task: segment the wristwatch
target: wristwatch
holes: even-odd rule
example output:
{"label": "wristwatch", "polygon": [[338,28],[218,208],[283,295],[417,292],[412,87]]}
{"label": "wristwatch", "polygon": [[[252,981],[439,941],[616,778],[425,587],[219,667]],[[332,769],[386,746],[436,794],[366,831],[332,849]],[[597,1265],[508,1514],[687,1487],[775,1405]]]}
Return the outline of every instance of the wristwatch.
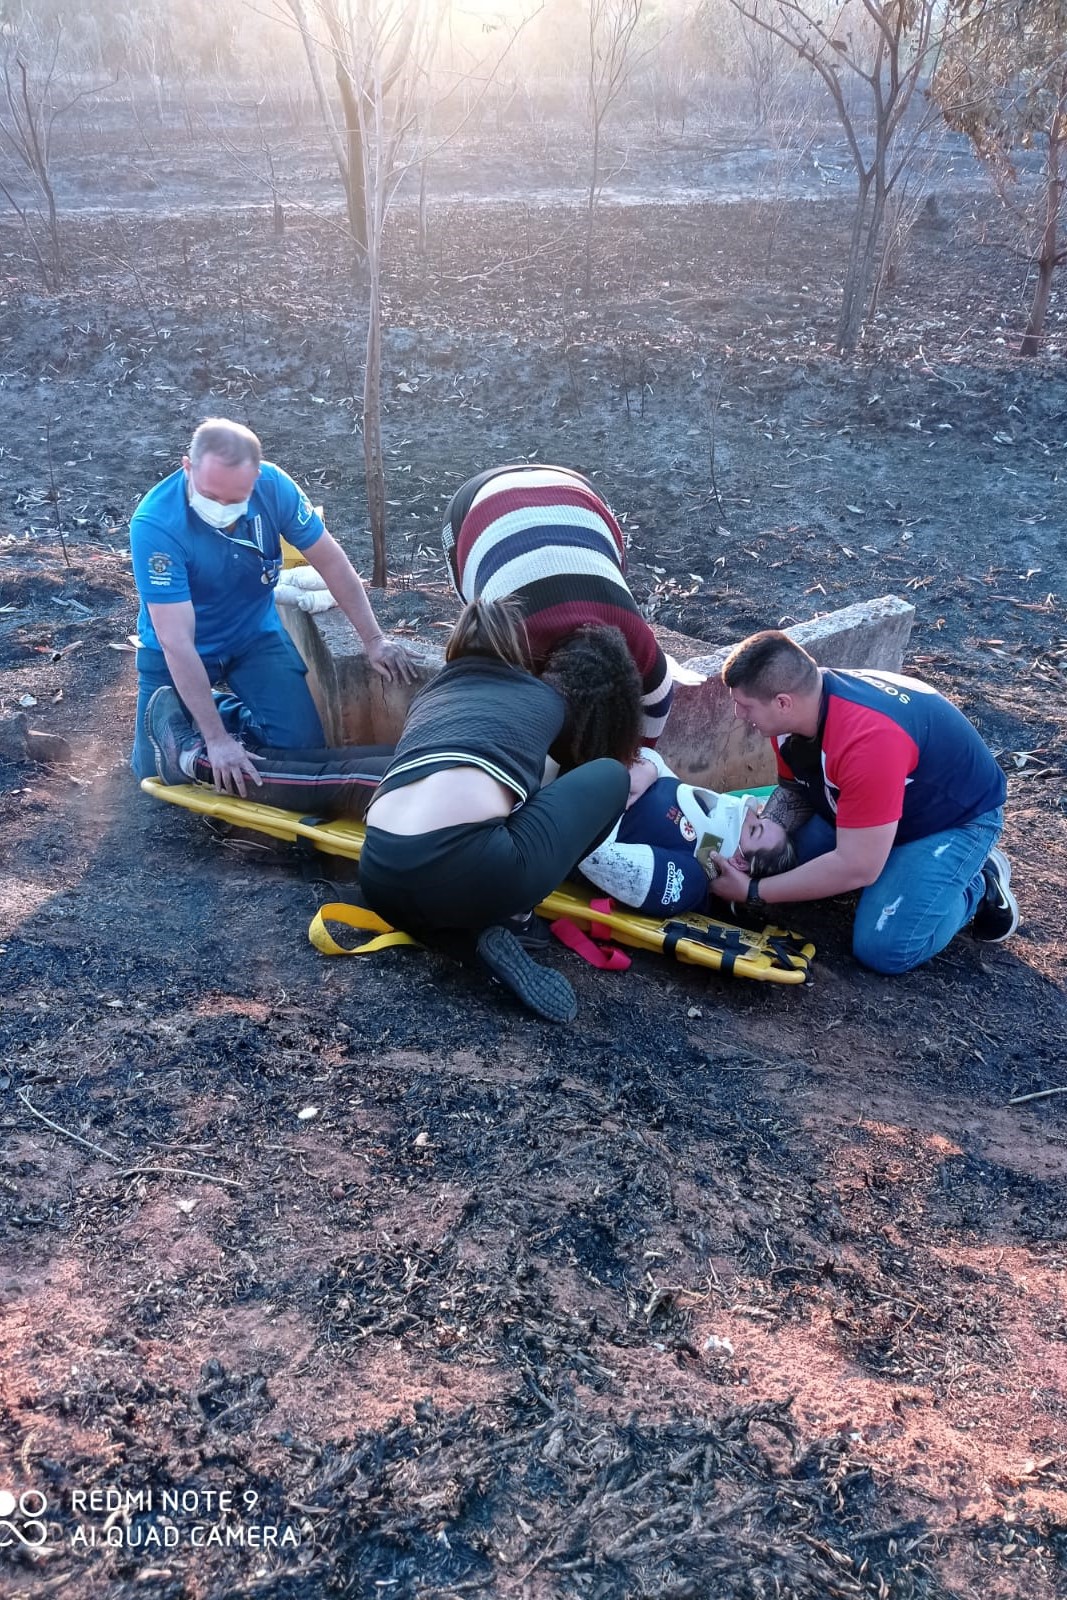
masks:
{"label": "wristwatch", "polygon": [[746,897],[746,905],[753,907],[762,907],[766,904],[762,899],[759,892],[761,881],[758,877],[751,877],[749,883],[749,885]]}

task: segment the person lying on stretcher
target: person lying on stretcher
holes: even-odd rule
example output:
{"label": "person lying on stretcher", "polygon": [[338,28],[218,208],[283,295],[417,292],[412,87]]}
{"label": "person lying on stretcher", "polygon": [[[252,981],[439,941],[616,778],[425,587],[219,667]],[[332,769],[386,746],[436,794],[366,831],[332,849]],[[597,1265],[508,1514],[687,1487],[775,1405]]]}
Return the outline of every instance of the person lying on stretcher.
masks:
{"label": "person lying on stretcher", "polygon": [[622,904],[657,918],[680,912],[706,909],[710,879],[718,875],[710,853],[719,853],[760,878],[789,870],[795,863],[795,850],[782,824],[762,815],[760,804],[753,795],[731,796],[683,784],[654,750],[643,747],[640,761],[631,768],[630,801],[614,830],[598,848],[579,863],[580,873],[588,882]]}
{"label": "person lying on stretcher", "polygon": [[[722,795],[683,784],[655,751],[645,746],[631,768],[628,806],[603,844],[579,863],[582,877],[622,904],[660,919],[665,915],[706,908],[709,880],[717,874],[709,853],[719,851],[744,870],[762,877],[787,870],[796,859],[782,825],[761,815],[755,797]],[[311,816],[361,818],[392,760],[393,746],[293,751],[257,750],[255,788],[249,781],[248,798]],[[166,688],[152,697],[146,717],[146,730],[155,751],[159,778],[165,783],[212,784],[212,768],[175,692]],[[559,770],[553,761],[545,782]]]}

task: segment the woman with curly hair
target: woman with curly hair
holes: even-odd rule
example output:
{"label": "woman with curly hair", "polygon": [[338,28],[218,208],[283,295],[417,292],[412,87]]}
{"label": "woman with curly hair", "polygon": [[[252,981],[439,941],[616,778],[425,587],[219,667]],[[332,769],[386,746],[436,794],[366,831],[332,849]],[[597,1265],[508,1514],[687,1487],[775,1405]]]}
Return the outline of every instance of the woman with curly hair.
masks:
{"label": "woman with curly hair", "polygon": [[[577,1006],[566,978],[533,962],[517,936],[532,911],[611,830],[626,804],[641,724],[640,680],[621,633],[610,627],[581,628],[547,658],[541,677],[532,676],[522,616],[512,602],[475,601],[465,607],[449,639],[445,667],[413,700],[392,755],[357,750],[297,753],[261,752],[256,800],[325,815],[360,814],[370,785],[375,785],[360,864],[360,884],[365,901],[381,918],[423,940],[451,930],[474,933],[482,960],[529,1008],[550,1020],[571,1020]],[[146,717],[161,777],[168,782],[211,781],[198,752],[189,747],[196,734],[174,696],[166,704],[155,697]]]}

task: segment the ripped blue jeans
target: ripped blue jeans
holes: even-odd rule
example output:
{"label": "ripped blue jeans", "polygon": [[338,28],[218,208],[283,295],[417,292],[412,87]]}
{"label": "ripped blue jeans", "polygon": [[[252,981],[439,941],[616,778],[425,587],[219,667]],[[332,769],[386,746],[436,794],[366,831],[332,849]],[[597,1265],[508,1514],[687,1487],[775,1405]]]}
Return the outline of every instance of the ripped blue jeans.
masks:
{"label": "ripped blue jeans", "polygon": [[[894,847],[879,878],[860,893],[853,935],[853,954],[862,965],[886,975],[906,973],[938,954],[973,917],[986,888],[980,871],[1001,832],[1004,810],[998,806],[962,826]],[[835,848],[836,837],[834,825],[815,815],[794,836],[799,862],[810,860]]]}

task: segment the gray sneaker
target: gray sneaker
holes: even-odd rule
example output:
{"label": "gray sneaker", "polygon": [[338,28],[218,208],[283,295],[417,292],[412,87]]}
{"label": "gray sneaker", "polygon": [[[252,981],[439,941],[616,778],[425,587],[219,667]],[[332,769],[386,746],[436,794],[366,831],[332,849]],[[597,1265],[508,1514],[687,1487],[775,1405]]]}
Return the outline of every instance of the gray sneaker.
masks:
{"label": "gray sneaker", "polygon": [[155,691],[148,702],[144,716],[144,726],[154,750],[158,778],[166,785],[179,785],[192,782],[192,764],[198,752],[203,749],[203,740],[186,712],[177,692],[171,686],[163,686]]}
{"label": "gray sneaker", "polygon": [[552,940],[549,922],[530,911],[522,915],[510,917],[505,925],[515,936],[525,951],[535,954],[542,953],[551,948]]}
{"label": "gray sneaker", "polygon": [[577,1015],[577,1001],[572,987],[567,979],[553,970],[538,965],[523,948],[516,935],[503,926],[495,925],[483,930],[477,941],[478,955],[494,976],[530,1010],[548,1021],[569,1022]]}
{"label": "gray sneaker", "polygon": [[982,869],[986,889],[972,922],[972,933],[980,942],[1002,942],[1017,930],[1020,919],[1019,906],[1010,889],[1011,871],[1010,862],[1003,852],[994,847]]}

